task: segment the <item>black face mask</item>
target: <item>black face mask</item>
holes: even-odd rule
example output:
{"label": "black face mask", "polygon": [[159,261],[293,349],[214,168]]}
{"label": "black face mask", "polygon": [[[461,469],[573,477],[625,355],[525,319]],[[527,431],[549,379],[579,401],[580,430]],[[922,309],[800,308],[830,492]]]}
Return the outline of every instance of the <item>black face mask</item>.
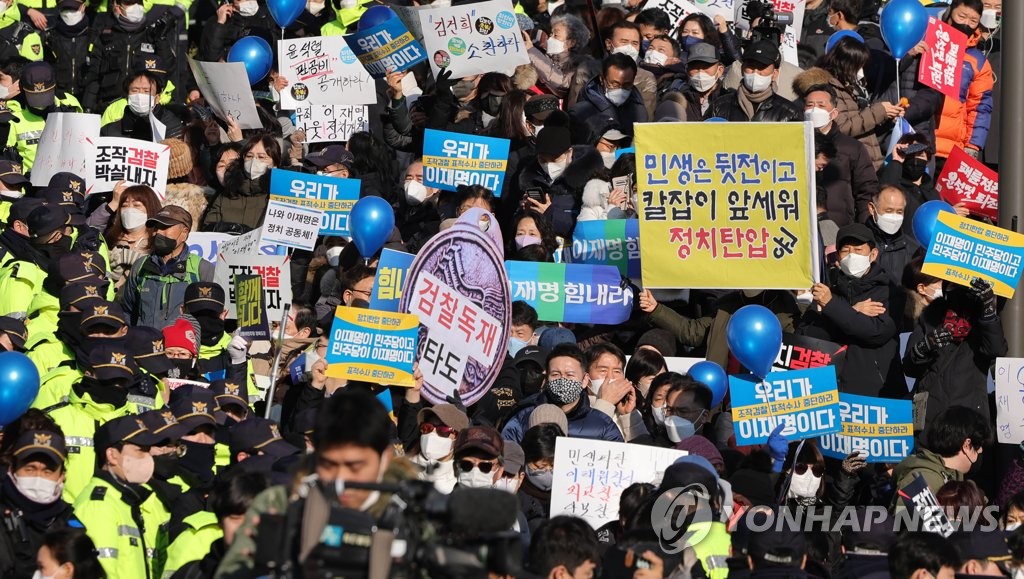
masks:
{"label": "black face mask", "polygon": [[950,21],[949,24],[954,28],[960,31],[966,35],[970,39],[977,32],[977,27],[972,27],[968,24],[963,24]]}
{"label": "black face mask", "polygon": [[916,181],[924,175],[928,164],[928,161],[915,157],[904,160],[902,172],[904,178],[910,181]]}
{"label": "black face mask", "polygon": [[152,253],[161,257],[169,255],[177,246],[177,241],[161,234],[156,234],[152,237],[151,244]]}
{"label": "black face mask", "polygon": [[172,452],[164,455],[154,456],[154,474],[156,478],[163,480],[167,480],[179,474],[180,474],[179,461],[180,460],[177,452]]}
{"label": "black face mask", "polygon": [[222,338],[224,333],[225,321],[216,315],[203,314],[201,315],[192,314],[200,323],[201,333],[200,343],[205,346],[213,346]]}
{"label": "black face mask", "polygon": [[70,252],[73,240],[70,236],[64,235],[58,241],[43,245],[37,246],[40,252],[41,252],[52,260],[55,260]]}
{"label": "black face mask", "polygon": [[195,365],[195,360],[191,359],[171,359],[171,362],[174,367],[168,372],[167,377],[173,379],[194,379],[198,378],[198,370]]}
{"label": "black face mask", "polygon": [[213,469],[215,461],[215,444],[205,444],[182,440],[181,444],[185,446],[185,452],[178,460],[178,465],[190,474],[199,487],[208,487],[213,483],[214,477]]}
{"label": "black face mask", "polygon": [[484,112],[492,116],[496,116],[499,114],[501,105],[505,96],[501,95],[489,95],[481,100],[481,107]]}

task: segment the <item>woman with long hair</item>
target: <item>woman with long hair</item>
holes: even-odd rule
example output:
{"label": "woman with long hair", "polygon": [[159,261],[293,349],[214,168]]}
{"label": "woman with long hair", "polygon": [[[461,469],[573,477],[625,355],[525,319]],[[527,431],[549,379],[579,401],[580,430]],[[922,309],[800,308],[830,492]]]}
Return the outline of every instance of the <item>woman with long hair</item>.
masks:
{"label": "woman with long hair", "polygon": [[267,133],[261,133],[250,137],[244,141],[240,154],[241,163],[236,162],[227,167],[224,190],[211,201],[202,220],[202,230],[242,234],[257,228],[262,225],[269,199],[270,174],[272,169],[281,166],[282,158],[281,146],[277,138]]}
{"label": "woman with long hair", "polygon": [[114,188],[111,201],[97,208],[89,217],[87,221],[89,226],[103,231],[109,250],[109,264],[110,278],[119,288],[135,261],[149,254],[149,232],[146,227],[147,220],[161,210],[161,204],[156,194],[150,187],[144,185],[128,186],[120,183]]}

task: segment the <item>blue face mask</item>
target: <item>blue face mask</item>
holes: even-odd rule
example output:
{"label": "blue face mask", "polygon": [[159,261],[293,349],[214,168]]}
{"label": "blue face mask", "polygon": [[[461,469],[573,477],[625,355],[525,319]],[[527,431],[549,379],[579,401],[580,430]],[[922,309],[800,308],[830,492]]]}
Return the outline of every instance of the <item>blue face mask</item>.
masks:
{"label": "blue face mask", "polygon": [[683,36],[683,43],[685,48],[688,48],[698,43],[703,42],[703,39],[693,36]]}
{"label": "blue face mask", "polygon": [[517,353],[529,344],[525,341],[515,337],[510,337],[507,348],[509,355],[514,359]]}
{"label": "blue face mask", "polygon": [[651,43],[651,41],[646,39],[641,39],[641,52],[646,52],[648,49]]}

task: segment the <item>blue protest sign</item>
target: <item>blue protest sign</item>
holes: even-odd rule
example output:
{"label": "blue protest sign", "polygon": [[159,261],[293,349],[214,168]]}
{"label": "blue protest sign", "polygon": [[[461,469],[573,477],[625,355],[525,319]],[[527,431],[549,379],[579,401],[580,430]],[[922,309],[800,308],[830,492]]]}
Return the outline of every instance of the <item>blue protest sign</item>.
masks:
{"label": "blue protest sign", "polygon": [[417,315],[394,313],[358,308],[339,306],[335,313],[326,360],[328,364],[327,376],[395,386],[414,386],[413,365],[416,360],[419,320]]}
{"label": "blue protest sign", "polygon": [[898,462],[907,457],[914,448],[912,401],[879,398],[839,393],[839,409],[842,432],[821,436],[818,446],[824,456],[843,460],[851,453],[859,451],[870,462]]}
{"label": "blue protest sign", "polygon": [[273,169],[271,173],[270,193],[272,200],[277,200],[324,211],[319,235],[350,237],[348,217],[354,204],[359,199],[361,183],[359,179],[350,179],[318,175],[278,169]]}
{"label": "blue protest sign", "polygon": [[979,277],[992,283],[994,292],[999,296],[1012,298],[1022,273],[1022,261],[1024,257],[1024,235],[945,212],[940,212],[934,226],[934,232],[922,269],[923,273],[951,281],[960,285],[969,286],[973,278]]}
{"label": "blue protest sign", "polygon": [[345,36],[345,40],[353,52],[373,78],[382,79],[391,71],[404,71],[421,62],[426,61],[426,54],[423,48],[397,16],[376,26]]}
{"label": "blue protest sign", "polygon": [[815,437],[840,431],[839,408],[839,397],[834,366],[827,366],[811,369],[770,373],[763,382],[752,375],[729,376],[729,383],[736,443],[740,446],[765,443],[776,426],[783,424],[782,434],[790,441]]}
{"label": "blue protest sign", "polygon": [[306,354],[302,353],[296,357],[288,367],[291,381],[293,385],[297,385],[301,383],[305,377],[305,372]]}
{"label": "blue protest sign", "polygon": [[602,265],[569,264],[505,261],[512,292],[512,301],[526,301],[537,311],[539,319],[543,321],[583,323],[617,324],[625,322],[629,317],[632,309],[633,295],[631,289],[622,287],[619,271],[615,267]]}
{"label": "blue protest sign", "polygon": [[423,148],[423,181],[426,186],[454,192],[458,185],[480,185],[492,191],[495,197],[500,197],[506,172],[510,141],[505,139],[426,129]]}
{"label": "blue protest sign", "polygon": [[415,255],[386,248],[382,251],[376,270],[376,275],[370,299],[370,308],[390,312],[397,312],[408,272]]}
{"label": "blue protest sign", "polygon": [[577,263],[597,265],[611,265],[617,267],[623,277],[640,278],[639,222],[636,218],[628,220],[604,220],[582,221],[577,223],[572,236],[572,262]]}

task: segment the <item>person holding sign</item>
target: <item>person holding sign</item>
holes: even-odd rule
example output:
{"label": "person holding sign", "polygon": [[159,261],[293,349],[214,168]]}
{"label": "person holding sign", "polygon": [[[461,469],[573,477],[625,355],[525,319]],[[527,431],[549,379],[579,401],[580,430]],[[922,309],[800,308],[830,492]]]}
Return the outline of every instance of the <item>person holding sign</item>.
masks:
{"label": "person holding sign", "polygon": [[269,203],[270,170],[281,166],[282,154],[278,140],[268,134],[257,134],[247,139],[240,150],[241,162],[235,162],[227,168],[224,190],[212,200],[202,218],[200,230],[240,234],[248,232],[261,226]]}
{"label": "person holding sign", "polygon": [[903,231],[917,242],[911,225],[917,208],[926,202],[940,199],[939,193],[935,189],[935,179],[927,173],[927,168],[934,155],[934,148],[925,136],[917,133],[903,135],[898,141],[892,152],[892,160],[879,171],[878,181],[880,186],[895,185],[902,189],[906,197],[907,205],[904,214]]}
{"label": "person holding sign", "polygon": [[578,16],[567,13],[551,18],[551,34],[547,37],[545,51],[534,45],[527,32],[523,33],[524,41],[531,63],[536,70],[540,80],[555,96],[566,99],[566,106],[570,107],[576,104],[582,89],[588,79],[598,74],[601,64],[587,52],[590,40],[590,32],[585,23]]}
{"label": "person holding sign", "polygon": [[[108,123],[101,128],[101,136],[122,137],[151,141],[180,137],[183,130],[183,123],[174,113],[160,105],[159,96],[163,90],[163,83],[154,73],[143,70],[134,73],[128,78],[127,101],[128,105],[119,121]],[[163,134],[154,135],[154,127],[157,122],[164,126]]]}
{"label": "person holding sign", "polygon": [[233,0],[228,2],[220,3],[213,18],[209,19],[202,28],[202,33],[197,60],[209,62],[226,61],[228,52],[231,46],[244,36],[255,35],[265,39],[277,38],[277,28],[267,8],[256,0]]}

